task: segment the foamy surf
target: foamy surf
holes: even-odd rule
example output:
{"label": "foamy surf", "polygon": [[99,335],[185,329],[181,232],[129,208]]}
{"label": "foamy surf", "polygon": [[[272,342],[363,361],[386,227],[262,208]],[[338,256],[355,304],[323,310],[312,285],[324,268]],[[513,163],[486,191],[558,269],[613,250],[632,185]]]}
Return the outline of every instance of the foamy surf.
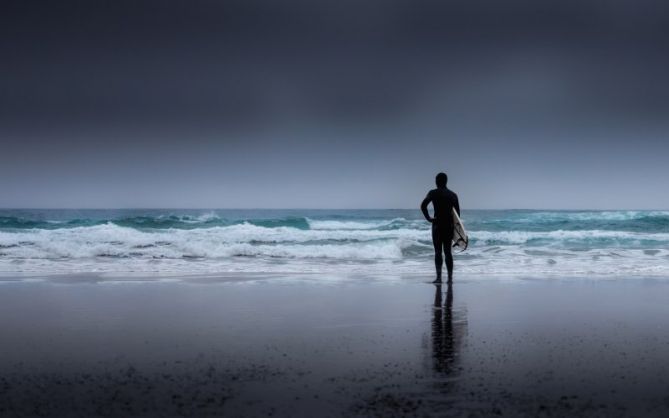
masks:
{"label": "foamy surf", "polygon": [[[55,274],[93,272],[119,274],[309,273],[352,274],[432,274],[432,250],[429,227],[417,210],[333,211],[270,211],[264,210],[170,211],[13,211],[0,211],[0,272],[5,276],[28,274]],[[584,276],[669,277],[669,211],[597,211],[575,212],[551,211],[463,211],[463,219],[470,232],[470,247],[465,253],[456,255],[456,272],[471,276],[487,276],[492,275],[550,277]]]}

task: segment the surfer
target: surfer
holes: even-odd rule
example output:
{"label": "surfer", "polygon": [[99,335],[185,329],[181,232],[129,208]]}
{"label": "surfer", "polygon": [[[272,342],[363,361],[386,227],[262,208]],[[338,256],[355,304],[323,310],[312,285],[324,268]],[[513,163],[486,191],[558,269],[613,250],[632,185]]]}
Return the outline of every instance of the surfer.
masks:
{"label": "surfer", "polygon": [[[445,256],[448,275],[448,283],[452,283],[453,269],[453,258],[451,250],[451,244],[453,237],[454,222],[452,214],[453,208],[460,217],[460,209],[457,195],[452,191],[446,187],[448,178],[446,174],[442,172],[436,175],[436,182],[437,188],[430,190],[421,204],[421,210],[427,221],[432,223],[432,237],[435,253],[435,263],[437,276],[434,283],[441,283],[443,258],[442,251]],[[428,206],[431,202],[433,206],[434,217],[429,216]]]}

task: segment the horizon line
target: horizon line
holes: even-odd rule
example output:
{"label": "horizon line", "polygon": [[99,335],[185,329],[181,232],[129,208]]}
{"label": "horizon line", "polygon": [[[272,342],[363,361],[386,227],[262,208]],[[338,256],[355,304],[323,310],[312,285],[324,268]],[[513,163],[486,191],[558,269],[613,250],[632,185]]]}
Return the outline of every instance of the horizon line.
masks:
{"label": "horizon line", "polygon": [[[209,210],[213,211],[218,210],[286,210],[294,211],[303,210],[320,210],[324,211],[341,210],[415,210],[420,211],[420,207],[396,208],[329,208],[287,207],[182,207],[0,207],[0,210]],[[505,210],[510,211],[514,210],[519,211],[589,211],[669,211],[667,208],[562,208],[552,208],[545,207],[541,208],[462,208],[463,211]]]}

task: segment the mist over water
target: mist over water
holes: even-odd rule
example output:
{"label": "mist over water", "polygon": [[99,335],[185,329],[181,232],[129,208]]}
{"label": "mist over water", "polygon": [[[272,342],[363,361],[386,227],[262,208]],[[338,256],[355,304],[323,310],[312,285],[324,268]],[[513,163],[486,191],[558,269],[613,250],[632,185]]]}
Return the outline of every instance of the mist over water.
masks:
{"label": "mist over water", "polygon": [[[159,275],[223,274],[241,272],[268,273],[300,273],[392,275],[433,274],[432,249],[429,227],[418,210],[2,210],[0,214],[0,273],[7,276],[89,273]],[[641,277],[669,275],[669,211],[533,211],[517,210],[499,211],[463,210],[463,219],[471,237],[468,251],[456,255],[456,274],[471,277],[498,276],[521,277],[592,276]]]}

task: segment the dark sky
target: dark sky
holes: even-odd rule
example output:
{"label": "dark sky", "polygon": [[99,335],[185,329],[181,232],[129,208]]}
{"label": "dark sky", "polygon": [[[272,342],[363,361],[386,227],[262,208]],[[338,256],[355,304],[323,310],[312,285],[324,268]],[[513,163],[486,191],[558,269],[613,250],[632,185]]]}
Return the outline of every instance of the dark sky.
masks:
{"label": "dark sky", "polygon": [[669,208],[669,2],[636,0],[484,1],[367,0],[113,1],[17,1],[0,2],[0,207],[310,207],[337,208],[416,207],[440,170],[446,171],[465,208]]}

